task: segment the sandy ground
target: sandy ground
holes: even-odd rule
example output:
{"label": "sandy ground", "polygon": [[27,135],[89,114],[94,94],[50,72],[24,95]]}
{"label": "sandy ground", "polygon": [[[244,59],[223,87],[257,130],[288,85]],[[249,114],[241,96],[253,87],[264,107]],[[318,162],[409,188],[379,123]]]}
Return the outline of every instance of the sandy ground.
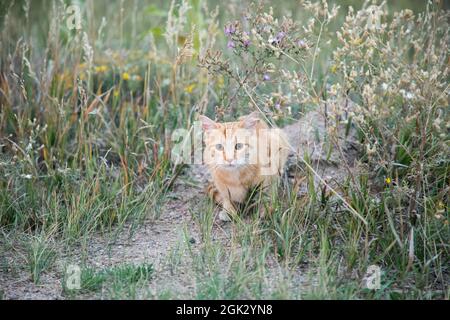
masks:
{"label": "sandy ground", "polygon": [[[188,240],[194,250],[201,250],[202,242],[199,228],[191,213],[203,200],[205,196],[202,190],[208,179],[208,175],[205,168],[198,166],[189,168],[178,180],[161,210],[160,218],[155,221],[147,220],[130,237],[128,232],[122,232],[113,244],[110,237],[99,234],[91,238],[87,245],[86,264],[99,269],[125,263],[154,263],[155,275],[150,284],[149,292],[142,298],[164,298],[164,293],[168,290],[177,298],[195,298],[195,278],[189,253],[181,249]],[[15,250],[0,244],[3,248],[0,254],[0,295],[3,291],[3,299],[65,299],[61,284],[64,265],[82,262],[81,250],[72,250],[68,254],[63,247],[59,247],[60,254],[55,266],[43,274],[39,286],[31,281],[29,271],[18,266],[25,265],[19,249]],[[302,158],[307,151],[311,156],[315,170],[329,181],[342,181],[348,173],[348,169],[353,167],[353,161],[356,154],[355,142],[351,136],[339,142],[346,157],[348,166],[341,162],[338,151],[334,151],[328,156],[322,141],[317,141],[317,136],[323,136],[325,125],[323,118],[316,112],[310,112],[300,121],[284,128],[287,133],[291,143]],[[231,224],[216,224],[213,228],[213,239],[220,241],[225,248],[230,245],[233,229]],[[269,262],[267,281],[275,281],[284,275],[276,261]],[[289,159],[291,176],[304,167],[294,155]],[[299,269],[291,283],[295,286],[301,286],[304,281],[304,271]],[[102,293],[82,296],[82,298],[102,298]],[[177,266],[173,271],[174,258]]]}

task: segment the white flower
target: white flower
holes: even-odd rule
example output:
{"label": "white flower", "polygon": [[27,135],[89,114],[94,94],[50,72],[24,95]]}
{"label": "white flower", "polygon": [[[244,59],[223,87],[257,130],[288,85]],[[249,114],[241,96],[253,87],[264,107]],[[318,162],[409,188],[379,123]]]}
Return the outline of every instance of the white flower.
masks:
{"label": "white flower", "polygon": [[399,92],[403,97],[404,99],[408,100],[412,100],[415,96],[412,92],[406,91],[403,89],[402,88]]}
{"label": "white flower", "polygon": [[366,151],[368,155],[372,155],[372,154],[376,153],[377,148],[376,147],[375,145],[371,146],[373,145],[367,144],[366,147]]}

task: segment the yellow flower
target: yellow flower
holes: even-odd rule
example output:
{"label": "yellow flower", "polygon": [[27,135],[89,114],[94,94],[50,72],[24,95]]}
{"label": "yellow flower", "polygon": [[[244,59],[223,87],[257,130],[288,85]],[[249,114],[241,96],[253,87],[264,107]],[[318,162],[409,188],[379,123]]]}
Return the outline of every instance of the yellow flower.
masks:
{"label": "yellow flower", "polygon": [[363,43],[363,39],[362,38],[358,38],[353,40],[352,39],[351,44],[352,44],[356,46],[357,46]]}
{"label": "yellow flower", "polygon": [[98,73],[105,73],[108,69],[106,65],[102,65],[100,66],[96,66],[95,68],[95,72]]}
{"label": "yellow flower", "polygon": [[386,185],[387,184],[391,184],[392,181],[390,177],[389,177],[385,178]]}
{"label": "yellow flower", "polygon": [[224,78],[221,76],[220,75],[217,79],[217,84],[219,88],[223,88],[224,86],[224,82],[225,84]]}
{"label": "yellow flower", "polygon": [[330,69],[332,73],[336,73],[337,69],[338,69],[337,65],[332,65]]}
{"label": "yellow flower", "polygon": [[439,201],[437,205],[437,211],[435,211],[439,214],[444,214],[445,212],[445,204],[441,201]]}
{"label": "yellow flower", "polygon": [[190,93],[188,94],[192,93],[196,86],[196,84],[192,84],[190,85],[189,85],[184,89],[186,93]]}
{"label": "yellow flower", "polygon": [[120,93],[120,91],[118,90],[114,90],[113,95],[114,97],[118,97]]}
{"label": "yellow flower", "polygon": [[130,77],[129,73],[125,72],[122,74],[122,78],[124,81],[128,81],[130,78]]}

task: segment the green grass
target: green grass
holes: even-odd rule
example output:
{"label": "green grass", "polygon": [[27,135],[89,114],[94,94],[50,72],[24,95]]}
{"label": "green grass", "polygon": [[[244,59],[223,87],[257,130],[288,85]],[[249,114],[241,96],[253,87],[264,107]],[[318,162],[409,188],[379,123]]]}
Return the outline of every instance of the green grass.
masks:
{"label": "green grass", "polygon": [[47,240],[41,237],[35,237],[30,240],[27,249],[27,255],[26,259],[31,276],[32,281],[37,284],[40,282],[42,272],[52,266],[55,258],[55,252],[51,245]]}
{"label": "green grass", "polygon": [[100,294],[98,297],[109,299],[137,299],[139,296],[139,290],[143,290],[152,278],[154,269],[152,264],[145,263],[137,265],[127,264],[122,264],[109,268],[98,270],[91,267],[86,267],[80,268],[80,279],[79,288],[68,286],[67,283],[70,280],[68,276],[63,282],[64,293],[70,298],[76,298],[81,295],[90,294]]}

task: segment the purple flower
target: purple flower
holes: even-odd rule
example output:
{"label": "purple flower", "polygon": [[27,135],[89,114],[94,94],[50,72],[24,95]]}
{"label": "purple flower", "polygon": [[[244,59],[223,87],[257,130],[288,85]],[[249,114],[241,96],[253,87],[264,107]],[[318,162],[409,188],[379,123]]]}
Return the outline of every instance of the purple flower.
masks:
{"label": "purple flower", "polygon": [[276,45],[280,44],[280,43],[284,38],[286,36],[285,32],[279,32],[273,39],[272,36],[269,40],[272,45]]}
{"label": "purple flower", "polygon": [[269,81],[271,79],[269,75],[268,74],[264,74],[263,78],[265,82],[266,81]]}
{"label": "purple flower", "polygon": [[275,106],[276,109],[279,110],[281,109],[281,107],[280,103],[276,103]]}
{"label": "purple flower", "polygon": [[235,47],[235,43],[233,41],[229,41],[227,44],[227,48],[230,49],[236,48]]}
{"label": "purple flower", "polygon": [[225,27],[224,32],[226,36],[230,36],[236,32],[236,28],[232,25],[230,24]]}
{"label": "purple flower", "polygon": [[281,42],[284,38],[286,34],[283,32],[279,32],[276,37],[275,39],[277,43]]}
{"label": "purple flower", "polygon": [[243,43],[245,47],[248,47],[250,45],[251,41],[249,35],[249,33],[247,32],[243,32]]}
{"label": "purple flower", "polygon": [[303,40],[299,40],[297,44],[298,44],[299,47],[303,48],[307,48],[307,43]]}

